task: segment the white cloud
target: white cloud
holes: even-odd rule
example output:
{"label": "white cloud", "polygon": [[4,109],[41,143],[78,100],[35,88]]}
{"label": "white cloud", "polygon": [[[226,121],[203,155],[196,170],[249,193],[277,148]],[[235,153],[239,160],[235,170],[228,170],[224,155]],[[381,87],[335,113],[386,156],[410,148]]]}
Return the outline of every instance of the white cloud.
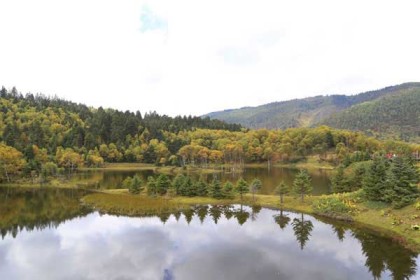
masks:
{"label": "white cloud", "polygon": [[344,3],[335,1],[283,1],[273,0],[249,1],[137,0],[118,1],[114,0],[70,1],[38,0],[3,0],[0,4],[1,15],[0,20],[0,84],[8,87],[17,86],[21,91],[44,92],[91,105],[145,111],[154,110],[168,114],[202,114],[211,111],[320,94],[342,93],[349,94],[409,81],[418,81],[418,74],[420,39],[416,36],[420,20],[416,13],[420,7],[417,1],[353,1]]}

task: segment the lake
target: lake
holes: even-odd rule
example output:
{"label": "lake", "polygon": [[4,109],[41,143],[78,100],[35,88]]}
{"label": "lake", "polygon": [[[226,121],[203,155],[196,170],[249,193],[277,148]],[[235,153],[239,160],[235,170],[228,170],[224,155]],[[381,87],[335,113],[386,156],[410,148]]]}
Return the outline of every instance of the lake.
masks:
{"label": "lake", "polygon": [[[276,187],[283,181],[287,185],[292,186],[295,177],[299,171],[298,169],[282,167],[271,167],[270,169],[263,167],[248,167],[243,170],[243,173],[218,173],[201,175],[205,177],[209,183],[213,178],[215,176],[223,182],[228,181],[236,182],[242,176],[247,182],[251,182],[255,178],[259,178],[262,182],[263,185],[260,194],[273,194]],[[121,187],[122,181],[127,177],[137,175],[142,178],[145,183],[148,176],[156,175],[153,170],[129,171],[98,170],[88,170],[77,173],[73,176],[76,181],[81,180],[88,181],[90,186],[96,188],[110,189],[112,188]],[[331,183],[330,179],[331,171],[322,169],[314,169],[308,171],[312,178],[312,184],[313,188],[312,195],[318,195],[330,193],[330,187]],[[198,179],[199,175],[192,173],[191,176]],[[172,178],[176,175],[168,175]]]}
{"label": "lake", "polygon": [[0,241],[0,279],[165,279],[201,279],[374,279],[420,279],[417,269],[420,260],[417,255],[391,239],[379,236],[370,231],[343,224],[320,220],[308,215],[262,208],[252,208],[238,205],[228,206],[199,206],[176,213],[164,213],[158,216],[137,218],[99,214],[83,207],[78,201],[86,191],[46,189],[39,190],[0,188],[0,226],[2,237]]}

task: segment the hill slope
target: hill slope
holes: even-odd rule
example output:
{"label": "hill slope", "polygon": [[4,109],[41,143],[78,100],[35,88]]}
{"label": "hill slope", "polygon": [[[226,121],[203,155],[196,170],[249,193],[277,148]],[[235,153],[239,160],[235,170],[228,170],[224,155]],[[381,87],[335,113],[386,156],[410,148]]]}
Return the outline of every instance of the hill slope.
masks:
{"label": "hill slope", "polygon": [[396,139],[409,140],[420,140],[420,88],[411,88],[401,92],[397,95],[388,95],[376,100],[355,105],[343,111],[331,115],[318,124],[325,124],[329,126],[343,129],[360,130],[365,132],[370,135],[391,137]]}
{"label": "hill slope", "polygon": [[[335,127],[370,132],[374,131],[377,136],[387,136],[391,134],[406,140],[419,137],[418,133],[420,108],[419,103],[420,83],[407,83],[389,87],[379,90],[366,92],[351,96],[341,95],[319,96],[280,102],[276,102],[254,107],[247,107],[239,109],[221,111],[208,114],[210,118],[222,120],[231,123],[238,123],[250,128],[258,128],[283,129],[293,127],[307,127],[325,124]],[[379,113],[393,112],[391,116],[380,117]]]}

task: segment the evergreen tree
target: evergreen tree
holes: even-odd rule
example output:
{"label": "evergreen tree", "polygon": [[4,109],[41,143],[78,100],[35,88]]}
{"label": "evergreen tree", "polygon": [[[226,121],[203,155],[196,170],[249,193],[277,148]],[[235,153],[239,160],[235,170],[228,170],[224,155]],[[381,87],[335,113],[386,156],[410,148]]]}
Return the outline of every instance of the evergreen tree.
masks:
{"label": "evergreen tree", "polygon": [[363,179],[366,174],[366,170],[364,165],[356,165],[356,166],[354,169],[353,175],[349,183],[351,191],[354,191],[359,189],[363,187],[362,186]]}
{"label": "evergreen tree", "polygon": [[350,187],[349,182],[344,173],[344,166],[342,165],[340,165],[337,170],[335,174],[332,176],[331,180],[332,188],[333,192],[338,193],[348,192],[351,191]]}
{"label": "evergreen tree", "polygon": [[129,189],[131,185],[132,179],[133,178],[129,176],[127,177],[123,180],[121,184],[122,188],[127,189]]}
{"label": "evergreen tree", "polygon": [[220,180],[219,180],[216,178],[215,177],[209,186],[209,196],[213,197],[214,198],[219,199],[223,198],[223,196],[221,184]]}
{"label": "evergreen tree", "polygon": [[167,191],[170,186],[171,183],[167,175],[163,174],[160,174],[157,179],[156,182],[156,189],[158,194],[161,195],[167,194],[166,193]]}
{"label": "evergreen tree", "polygon": [[187,190],[187,196],[194,197],[192,196],[197,196],[198,191],[197,190],[197,182],[195,182],[191,179],[192,178],[188,176],[186,180],[186,182],[189,181],[188,183],[189,187],[185,189]]}
{"label": "evergreen tree", "polygon": [[240,194],[241,198],[241,201],[243,198],[243,194],[249,192],[249,187],[247,182],[242,178],[241,178],[237,181],[236,186],[236,191]]}
{"label": "evergreen tree", "polygon": [[136,175],[132,178],[132,179],[129,186],[129,192],[133,194],[138,194],[142,192],[143,190],[143,183],[141,179]]}
{"label": "evergreen tree", "polygon": [[185,176],[183,174],[179,174],[173,179],[172,184],[173,188],[174,187],[177,194],[180,195],[181,195],[180,190],[185,180]]}
{"label": "evergreen tree", "polygon": [[419,178],[418,173],[415,167],[412,163],[408,158],[397,157],[393,159],[391,164],[386,174],[386,189],[384,192],[384,200],[392,204],[394,208],[400,208],[405,206],[415,201],[419,194],[418,190],[417,185]]}
{"label": "evergreen tree", "polygon": [[376,156],[373,161],[368,168],[366,175],[363,180],[362,186],[366,196],[367,200],[380,201],[384,201],[384,195],[386,188],[386,178],[388,162],[384,157],[380,156]]}
{"label": "evergreen tree", "polygon": [[293,189],[294,193],[301,196],[301,200],[303,203],[304,199],[304,194],[309,194],[312,190],[311,182],[311,178],[307,171],[307,170],[302,169],[297,175],[293,183]]}
{"label": "evergreen tree", "polygon": [[158,192],[157,190],[157,186],[156,181],[153,176],[149,176],[147,180],[147,191],[148,195],[155,196],[156,196]]}
{"label": "evergreen tree", "polygon": [[250,186],[253,197],[253,201],[255,202],[255,193],[259,191],[262,187],[262,181],[256,178],[251,182],[251,185]]}
{"label": "evergreen tree", "polygon": [[185,176],[185,178],[183,181],[179,191],[181,196],[194,196],[193,183],[190,177],[189,176]]}
{"label": "evergreen tree", "polygon": [[233,199],[234,197],[234,188],[233,184],[229,181],[228,181],[224,184],[222,192],[224,198]]}
{"label": "evergreen tree", "polygon": [[280,197],[280,203],[283,204],[284,200],[283,202],[284,195],[289,193],[290,192],[290,188],[283,182],[281,182],[281,184],[277,186],[275,191]]}
{"label": "evergreen tree", "polygon": [[196,183],[196,192],[197,196],[203,196],[201,197],[207,196],[208,192],[208,185],[201,177]]}

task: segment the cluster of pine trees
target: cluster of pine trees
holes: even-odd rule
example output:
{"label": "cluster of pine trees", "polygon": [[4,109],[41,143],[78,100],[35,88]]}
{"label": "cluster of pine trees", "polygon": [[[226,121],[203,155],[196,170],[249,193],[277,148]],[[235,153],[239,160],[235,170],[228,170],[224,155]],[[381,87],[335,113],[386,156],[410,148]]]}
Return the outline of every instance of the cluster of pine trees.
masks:
{"label": "cluster of pine trees", "polygon": [[149,196],[160,196],[164,195],[173,196],[177,195],[191,197],[197,196],[206,197],[210,197],[218,199],[233,199],[236,193],[240,194],[242,199],[242,195],[252,190],[255,194],[262,186],[260,179],[254,179],[251,184],[247,182],[241,177],[234,186],[229,180],[223,184],[220,180],[215,177],[210,184],[202,178],[195,180],[190,176],[182,174],[179,174],[171,181],[168,176],[164,174],[161,174],[156,177],[152,176],[148,177],[147,182],[144,182],[136,175],[132,177],[127,177],[123,182],[122,186],[127,189],[133,194],[139,194],[145,190]]}
{"label": "cluster of pine trees", "polygon": [[[128,189],[131,194],[139,194],[145,192],[150,196],[161,196],[165,195],[170,197],[179,196],[193,197],[197,196],[202,197],[211,197],[217,199],[234,199],[236,194],[239,194],[242,200],[245,194],[251,192],[255,202],[255,195],[262,187],[262,183],[260,179],[256,178],[249,182],[240,177],[234,185],[230,180],[223,183],[216,177],[209,183],[201,177],[197,180],[188,175],[179,174],[171,180],[166,174],[161,174],[157,176],[148,176],[147,182],[143,182],[141,178],[137,175],[125,178],[122,184],[122,188]],[[283,196],[291,192],[296,195],[300,196],[302,202],[305,195],[310,194],[312,190],[311,177],[307,171],[303,169],[297,174],[292,187],[286,186],[282,181],[276,189],[276,193],[279,194],[281,203],[283,203]]]}
{"label": "cluster of pine trees", "polygon": [[380,201],[391,204],[395,208],[401,208],[415,201],[419,196],[418,184],[420,179],[418,170],[415,166],[412,158],[408,157],[396,156],[388,157],[377,154],[371,162],[355,166],[352,172],[348,172],[341,164],[332,179],[332,187],[334,192],[350,192],[362,188],[367,199],[373,201]]}

